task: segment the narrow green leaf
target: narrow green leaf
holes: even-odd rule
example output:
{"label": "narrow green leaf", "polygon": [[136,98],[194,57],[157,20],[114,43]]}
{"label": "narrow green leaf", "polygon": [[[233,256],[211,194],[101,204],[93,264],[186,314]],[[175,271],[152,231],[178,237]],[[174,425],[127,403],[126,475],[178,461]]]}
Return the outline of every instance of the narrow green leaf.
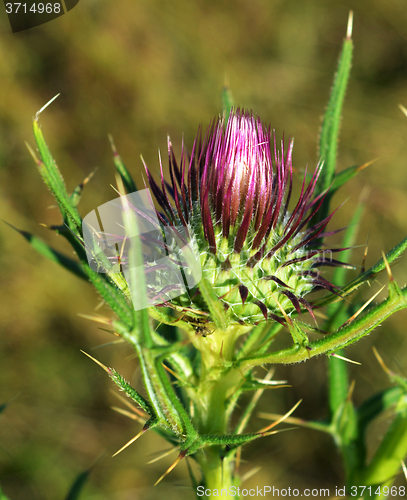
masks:
{"label": "narrow green leaf", "polygon": [[363,402],[361,406],[357,409],[359,424],[363,432],[371,422],[384,411],[392,407],[399,401],[403,394],[401,387],[392,387],[374,395]]}
{"label": "narrow green leaf", "polygon": [[[349,17],[347,33],[346,37],[344,41],[341,55],[339,59],[337,72],[335,76],[330,98],[324,115],[319,142],[319,159],[325,163],[317,183],[315,195],[318,195],[328,189],[334,180],[336,164],[337,150],[342,110],[345,95],[350,73],[353,49],[353,42],[351,38],[352,30],[352,13]],[[326,199],[313,222],[314,223],[324,219],[329,214],[329,200]]]}
{"label": "narrow green leaf", "polygon": [[370,463],[362,475],[360,484],[367,485],[381,485],[394,478],[401,469],[401,461],[404,460],[407,454],[407,416],[398,413],[393,421],[385,436],[381,441],[379,447]]}
{"label": "narrow green leaf", "polygon": [[25,238],[32,246],[36,250],[41,254],[49,259],[54,262],[60,265],[77,276],[88,281],[86,273],[83,270],[80,264],[77,262],[54,249],[38,237],[26,231],[20,230],[9,223],[5,221],[3,221],[15,230]]}
{"label": "narrow green leaf", "polygon": [[328,197],[332,197],[335,192],[346,183],[352,179],[362,170],[373,162],[370,162],[366,164],[361,166],[353,166],[346,169],[340,172],[334,176],[333,182],[331,187],[329,191]]}
{"label": "narrow green leaf", "polygon": [[194,428],[184,407],[175,392],[162,365],[161,358],[156,356],[151,350],[145,349],[139,349],[138,354],[145,384],[150,401],[161,422],[166,423],[166,427],[176,434],[179,438],[183,437],[186,441],[197,438],[197,433]]}
{"label": "narrow green leaf", "polygon": [[91,470],[92,469],[88,469],[78,475],[70,489],[67,496],[66,496],[65,500],[78,500],[79,497],[82,491],[88,480]]}
{"label": "narrow green leaf", "polygon": [[118,153],[114,143],[113,138],[109,133],[109,139],[113,153],[113,159],[115,167],[121,177],[127,193],[132,193],[137,191],[136,185],[134,181],[123,162],[121,157]]}
{"label": "narrow green leaf", "polygon": [[347,182],[356,176],[360,171],[364,169],[367,165],[360,166],[353,166],[346,169],[333,176],[331,187],[326,195],[323,203],[328,207],[328,209],[324,214],[328,215],[329,210],[329,206],[334,195],[338,190],[341,187]]}
{"label": "narrow green leaf", "polygon": [[103,369],[109,376],[118,387],[131,399],[135,402],[149,415],[155,418],[156,416],[155,412],[153,408],[148,401],[139,394],[115,369],[106,366],[96,359],[84,351],[80,351],[88,357]]}
{"label": "narrow green leaf", "polygon": [[[391,381],[398,383],[397,387],[389,389],[378,394],[369,399],[358,411],[358,418],[361,437],[364,438],[367,427],[371,421],[389,407],[393,407],[395,417],[381,442],[372,459],[367,466],[358,468],[353,479],[364,485],[385,485],[392,484],[394,478],[400,469],[400,462],[405,459],[407,452],[407,403],[406,401],[407,379],[396,374],[388,370],[388,374]],[[367,498],[382,498],[380,495]]]}
{"label": "narrow green leaf", "polygon": [[[139,337],[137,328],[133,331],[121,331],[120,334],[135,347],[137,353],[148,398],[154,413],[155,424],[160,426],[165,430],[171,431],[181,438],[187,448],[190,442],[195,440],[198,436],[191,422],[187,413],[175,392],[173,387],[162,365],[162,360],[167,357],[162,349],[146,348],[139,342],[144,339]],[[173,346],[169,346],[171,351]]]}

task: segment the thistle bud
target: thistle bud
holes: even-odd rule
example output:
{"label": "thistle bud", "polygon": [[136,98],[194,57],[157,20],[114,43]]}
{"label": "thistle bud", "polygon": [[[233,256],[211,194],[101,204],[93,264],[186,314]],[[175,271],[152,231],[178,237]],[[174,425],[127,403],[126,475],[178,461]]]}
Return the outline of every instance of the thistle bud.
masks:
{"label": "thistle bud", "polygon": [[[322,204],[324,196],[314,197],[314,190],[322,166],[317,167],[308,184],[304,175],[300,194],[293,209],[289,211],[293,182],[292,159],[293,140],[285,151],[284,140],[278,148],[274,134],[263,126],[259,119],[241,109],[231,113],[226,125],[221,117],[209,126],[203,139],[200,131],[189,156],[182,147],[181,161],[177,163],[170,139],[168,143],[170,184],[165,181],[161,165],[161,187],[156,183],[146,166],[146,171],[152,191],[161,209],[159,216],[162,225],[183,226],[188,229],[202,268],[202,274],[210,284],[223,305],[231,325],[254,325],[262,321],[272,319],[283,323],[286,316],[307,309],[312,315],[312,305],[304,298],[317,286],[334,291],[333,285],[319,275],[315,267],[324,263],[324,250],[317,245],[332,214],[313,226],[309,224]],[[184,313],[192,323],[197,319],[209,323],[213,321],[198,287],[164,304]]]}

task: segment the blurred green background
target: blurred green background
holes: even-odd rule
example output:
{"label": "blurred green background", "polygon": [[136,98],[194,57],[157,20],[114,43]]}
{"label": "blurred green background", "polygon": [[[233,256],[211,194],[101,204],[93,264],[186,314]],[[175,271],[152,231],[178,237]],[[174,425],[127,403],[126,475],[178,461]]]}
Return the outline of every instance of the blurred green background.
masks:
{"label": "blurred green background", "polygon": [[[2,5],[0,11],[0,208],[3,220],[39,235],[59,250],[70,252],[62,239],[38,224],[60,223],[58,214],[23,142],[34,143],[30,123],[37,110],[58,92],[62,95],[39,118],[47,141],[71,190],[97,166],[96,174],[86,188],[80,206],[82,215],[116,196],[109,184],[114,184],[114,170],[107,136],[110,132],[123,159],[141,185],[142,181],[141,153],[153,171],[157,172],[157,150],[166,151],[166,137],[169,133],[178,152],[183,135],[190,147],[197,129],[220,112],[220,93],[226,78],[238,105],[250,108],[281,135],[295,137],[294,166],[298,172],[317,164],[316,139],[345,32],[349,9],[354,9],[354,63],[344,111],[338,165],[340,169],[378,159],[334,198],[334,207],[347,200],[332,222],[331,229],[346,226],[365,187],[369,192],[358,242],[362,247],[369,236],[368,267],[407,234],[407,119],[398,108],[399,102],[407,106],[407,2],[398,0],[323,1],[319,0],[198,0],[83,0],[68,14],[46,25],[12,35]],[[0,325],[0,403],[17,396],[0,418],[0,483],[11,500],[63,499],[77,474],[92,465],[100,456],[82,498],[97,500],[133,500],[194,498],[183,463],[156,488],[151,487],[175,456],[150,465],[144,464],[168,445],[152,432],[114,459],[110,456],[140,430],[139,425],[109,409],[117,401],[109,391],[113,387],[103,372],[78,351],[84,349],[116,368],[137,385],[137,363],[123,345],[92,351],[94,347],[112,340],[110,336],[76,313],[92,314],[99,301],[93,289],[34,252],[18,234],[3,224],[0,231]],[[313,431],[300,429],[268,438],[244,449],[242,474],[259,465],[261,469],[246,485],[272,485],[282,488],[313,488],[343,486],[343,470],[332,440]],[[366,339],[348,349],[346,354],[363,366],[350,365],[351,378],[356,380],[355,402],[389,385],[371,351],[374,344],[392,369],[407,374],[406,314],[403,310]],[[276,368],[275,379],[286,378],[293,387],[264,394],[260,410],[284,413],[300,398],[304,399],[295,415],[308,419],[327,416],[325,357],[295,366]],[[373,450],[390,419],[384,417],[371,428],[370,446]],[[406,255],[393,269],[400,285],[406,282]],[[387,281],[385,275],[364,292],[366,299]],[[356,249],[352,263],[361,265],[364,248]],[[251,430],[264,426],[264,420],[255,418]],[[330,239],[333,245],[340,244],[340,237]]]}

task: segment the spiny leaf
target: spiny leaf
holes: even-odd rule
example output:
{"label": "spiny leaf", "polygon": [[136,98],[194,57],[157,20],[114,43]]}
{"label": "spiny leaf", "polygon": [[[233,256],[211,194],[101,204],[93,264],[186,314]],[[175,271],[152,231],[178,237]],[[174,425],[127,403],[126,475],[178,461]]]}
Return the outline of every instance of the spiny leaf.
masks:
{"label": "spiny leaf", "polygon": [[[347,34],[343,44],[342,52],[339,60],[337,72],[335,76],[330,98],[323,119],[319,143],[319,157],[325,163],[316,186],[315,195],[317,196],[329,188],[334,180],[336,164],[337,149],[342,110],[345,95],[350,73],[353,49],[352,32],[352,21],[353,13],[351,12],[349,17]],[[310,224],[314,224],[324,219],[329,214],[329,200],[325,199],[315,218]]]}
{"label": "spiny leaf", "polygon": [[82,220],[76,208],[73,204],[66,190],[63,178],[53,158],[45,141],[37,120],[36,118],[33,123],[33,127],[34,135],[41,158],[41,160],[38,159],[32,149],[27,145],[45,182],[53,194],[58,204],[63,215],[69,222],[73,223],[76,232],[80,235]]}
{"label": "spiny leaf", "polygon": [[173,432],[180,438],[184,440],[187,446],[190,441],[194,441],[198,436],[197,432],[193,426],[187,413],[181,402],[177,396],[172,386],[162,365],[162,358],[156,355],[152,349],[145,349],[138,345],[136,345],[137,352],[147,393],[152,406],[159,420],[159,425]]}
{"label": "spiny leaf", "polygon": [[84,351],[80,350],[84,354],[97,364],[108,373],[109,376],[124,393],[134,401],[147,413],[154,417],[155,413],[149,402],[138,393],[117,371],[112,368],[108,367],[104,365],[99,361]]}
{"label": "spiny leaf", "polygon": [[332,197],[335,192],[347,182],[357,175],[356,174],[367,167],[375,161],[375,159],[361,166],[353,166],[346,169],[340,172],[334,176],[333,181],[328,193],[327,197]]}
{"label": "spiny leaf", "polygon": [[368,270],[365,274],[372,276],[376,275],[380,272],[386,268],[386,259],[389,264],[396,259],[401,256],[401,255],[407,248],[407,236],[397,245],[390,251],[385,255],[385,258],[381,258],[377,263]]}
{"label": "spiny leaf", "polygon": [[40,127],[38,123],[38,119],[33,120],[33,129],[34,135],[39,152],[43,163],[46,168],[45,174],[49,180],[50,184],[52,184],[57,189],[66,195],[67,195],[64,180],[61,173],[58,168],[46,143]]}
{"label": "spiny leaf", "polygon": [[111,370],[110,378],[116,383],[123,392],[134,401],[138,403],[140,407],[150,415],[154,415],[154,411],[152,407],[148,401],[144,398],[131,386],[125,380],[116,370],[112,369]]}
{"label": "spiny leaf", "polygon": [[283,432],[289,431],[294,428],[285,428],[285,429],[262,432],[251,434],[227,435],[201,436],[206,446],[225,446],[227,447],[223,454],[224,459],[225,458],[236,452],[237,448],[238,448],[257,439],[263,438]]}
{"label": "spiny leaf", "polygon": [[[328,207],[335,193],[346,183],[355,177],[358,173],[366,168],[376,160],[373,160],[360,166],[353,166],[334,174],[332,178],[332,182],[326,195],[324,199],[324,202]],[[312,175],[307,173],[307,178],[311,179]]]}
{"label": "spiny leaf", "polygon": [[52,261],[57,263],[66,269],[82,279],[88,281],[86,273],[83,270],[80,264],[77,262],[54,249],[38,237],[26,231],[21,230],[8,223],[9,222],[3,221],[15,230],[25,238],[32,246],[36,250],[41,254],[46,257]]}

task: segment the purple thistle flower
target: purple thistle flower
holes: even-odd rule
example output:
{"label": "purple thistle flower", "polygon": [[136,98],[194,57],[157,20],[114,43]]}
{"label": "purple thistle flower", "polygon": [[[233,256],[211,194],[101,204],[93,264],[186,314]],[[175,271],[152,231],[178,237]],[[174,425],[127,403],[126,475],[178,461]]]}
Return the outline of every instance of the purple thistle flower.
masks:
{"label": "purple thistle flower", "polygon": [[[196,253],[200,256],[203,275],[212,285],[218,297],[223,303],[231,324],[256,324],[260,321],[271,319],[284,322],[281,306],[287,314],[307,310],[313,315],[312,306],[304,297],[318,286],[335,293],[337,288],[321,276],[316,268],[322,265],[343,265],[331,259],[325,263],[325,254],[337,251],[318,248],[325,228],[334,213],[309,228],[309,224],[321,206],[326,192],[315,198],[314,191],[322,166],[318,165],[308,184],[305,174],[299,197],[293,209],[289,211],[293,183],[292,160],[293,140],[285,152],[284,139],[279,150],[274,134],[250,113],[238,109],[231,113],[226,126],[222,118],[215,119],[207,130],[203,140],[200,129],[194,143],[191,154],[187,154],[183,145],[179,165],[176,160],[170,139],[168,145],[170,183],[166,183],[161,163],[161,187],[157,184],[146,166],[148,181],[161,210],[158,215],[162,225],[181,226],[188,228]],[[190,294],[185,294],[165,304],[181,311],[188,311],[189,317],[204,317],[206,322],[211,323],[208,309],[198,290],[192,290]]]}

